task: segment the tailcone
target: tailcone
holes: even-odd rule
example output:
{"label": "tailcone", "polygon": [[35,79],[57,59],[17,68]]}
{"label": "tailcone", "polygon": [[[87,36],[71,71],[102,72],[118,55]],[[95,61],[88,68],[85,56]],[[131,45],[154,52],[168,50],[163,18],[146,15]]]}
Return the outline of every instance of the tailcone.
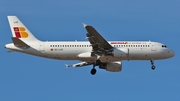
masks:
{"label": "tailcone", "polygon": [[4,47],[8,49],[11,49],[15,47],[13,43],[9,43],[11,44],[6,44]]}

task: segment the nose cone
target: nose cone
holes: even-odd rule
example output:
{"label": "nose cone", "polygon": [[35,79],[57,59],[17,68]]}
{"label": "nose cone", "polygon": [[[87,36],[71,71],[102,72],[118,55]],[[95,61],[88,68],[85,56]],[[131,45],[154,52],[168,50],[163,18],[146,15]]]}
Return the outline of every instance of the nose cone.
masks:
{"label": "nose cone", "polygon": [[168,52],[170,57],[171,57],[175,56],[175,52],[172,50],[170,48]]}

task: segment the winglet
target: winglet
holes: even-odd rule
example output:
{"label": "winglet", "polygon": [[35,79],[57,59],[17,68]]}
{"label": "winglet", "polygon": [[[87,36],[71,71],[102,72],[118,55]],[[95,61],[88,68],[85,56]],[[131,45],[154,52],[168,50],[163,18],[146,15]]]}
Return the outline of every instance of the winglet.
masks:
{"label": "winglet", "polygon": [[72,67],[71,66],[71,65],[65,64],[66,68]]}
{"label": "winglet", "polygon": [[89,26],[87,25],[88,24],[82,23],[85,29],[86,26]]}

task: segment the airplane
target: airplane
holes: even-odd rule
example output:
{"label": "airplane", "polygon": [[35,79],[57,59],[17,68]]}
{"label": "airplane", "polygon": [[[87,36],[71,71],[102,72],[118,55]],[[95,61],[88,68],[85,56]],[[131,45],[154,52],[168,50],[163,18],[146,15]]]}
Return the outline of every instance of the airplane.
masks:
{"label": "airplane", "polygon": [[165,59],[173,57],[175,54],[175,52],[169,48],[164,44],[158,42],[146,41],[106,41],[96,30],[96,29],[89,25],[85,24],[83,24],[85,29],[87,30],[86,39],[87,37],[88,41],[41,41],[36,38],[19,19],[15,16],[7,16],[12,34],[12,42],[14,43],[7,44],[6,43],[5,48],[9,49],[9,52],[21,52],[23,53],[41,57],[60,60],[79,60],[80,62],[75,64],[69,65],[65,64],[67,68],[72,67],[76,67],[74,68],[90,65],[92,65],[92,68],[90,72],[93,75],[97,74],[96,73],[96,68],[94,67],[98,66],[101,69],[105,69],[106,71],[115,72],[120,72],[122,69],[122,61],[125,60],[150,60],[151,64],[151,69],[153,70],[156,68],[154,64],[155,59],[156,60]]}

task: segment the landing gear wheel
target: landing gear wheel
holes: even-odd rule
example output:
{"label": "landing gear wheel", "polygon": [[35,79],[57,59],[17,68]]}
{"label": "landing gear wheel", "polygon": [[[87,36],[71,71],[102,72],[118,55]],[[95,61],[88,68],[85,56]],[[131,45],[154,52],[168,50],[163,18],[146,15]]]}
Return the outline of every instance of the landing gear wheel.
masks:
{"label": "landing gear wheel", "polygon": [[154,70],[156,68],[154,64],[154,60],[150,60],[152,66],[151,69]]}
{"label": "landing gear wheel", "polygon": [[151,68],[153,70],[156,68],[153,64]]}
{"label": "landing gear wheel", "polygon": [[91,71],[91,74],[94,75],[96,74],[96,69],[94,67]]}

